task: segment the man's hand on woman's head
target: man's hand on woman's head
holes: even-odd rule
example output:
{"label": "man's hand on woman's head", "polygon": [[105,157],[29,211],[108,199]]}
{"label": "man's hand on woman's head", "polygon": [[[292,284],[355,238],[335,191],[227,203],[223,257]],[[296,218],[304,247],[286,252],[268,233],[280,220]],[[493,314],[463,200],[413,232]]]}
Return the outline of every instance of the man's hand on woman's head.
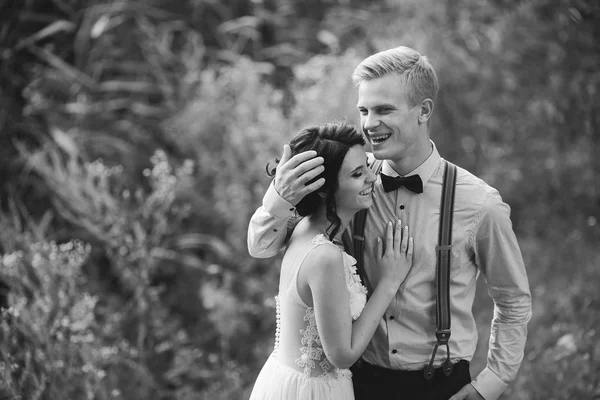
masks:
{"label": "man's hand on woman's head", "polygon": [[312,150],[300,153],[290,158],[291,152],[289,145],[284,145],[284,151],[276,170],[274,186],[279,195],[285,200],[291,204],[296,205],[308,194],[320,188],[325,182],[324,178],[320,178],[311,184],[306,184],[324,171],[323,157],[316,157],[316,152]]}

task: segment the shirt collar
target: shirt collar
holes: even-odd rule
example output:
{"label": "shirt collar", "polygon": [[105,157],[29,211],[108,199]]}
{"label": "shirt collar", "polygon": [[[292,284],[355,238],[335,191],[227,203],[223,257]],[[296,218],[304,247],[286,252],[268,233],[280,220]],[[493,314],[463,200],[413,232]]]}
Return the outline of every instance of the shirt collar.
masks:
{"label": "shirt collar", "polygon": [[[438,168],[441,161],[441,157],[433,141],[429,140],[432,145],[432,151],[428,158],[421,164],[415,169],[407,174],[406,176],[409,176],[417,174],[421,177],[424,186]],[[389,160],[385,160],[382,165],[381,172],[389,176],[393,177],[400,176],[392,167],[389,163]]]}

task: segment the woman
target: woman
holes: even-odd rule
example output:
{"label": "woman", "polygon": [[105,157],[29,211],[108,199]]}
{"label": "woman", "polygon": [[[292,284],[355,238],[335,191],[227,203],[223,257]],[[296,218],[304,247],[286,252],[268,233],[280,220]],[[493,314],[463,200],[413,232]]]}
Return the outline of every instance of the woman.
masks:
{"label": "woman", "polygon": [[319,190],[308,195],[296,206],[297,212],[303,217],[293,230],[282,263],[277,306],[277,328],[275,348],[259,374],[249,400],[311,400],[354,399],[349,368],[363,353],[390,302],[407,275],[412,263],[413,243],[407,227],[402,228],[400,221],[388,224],[386,243],[379,239],[378,254],[379,282],[367,302],[365,289],[356,273],[355,260],[332,243],[334,239],[338,239],[357,211],[372,206],[372,187],[376,177],[368,167],[363,137],[353,126],[343,123],[313,126],[302,130],[290,143],[292,155],[314,149],[324,160],[324,171],[314,179],[325,178],[325,183]]}

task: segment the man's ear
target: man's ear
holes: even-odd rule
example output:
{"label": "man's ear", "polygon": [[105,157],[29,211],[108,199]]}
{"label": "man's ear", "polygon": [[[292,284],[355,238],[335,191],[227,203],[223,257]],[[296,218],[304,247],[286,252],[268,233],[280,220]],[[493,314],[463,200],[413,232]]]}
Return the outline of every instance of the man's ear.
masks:
{"label": "man's ear", "polygon": [[421,104],[419,116],[418,117],[419,123],[427,123],[431,117],[433,112],[434,106],[434,102],[430,99],[426,98],[428,99],[423,100]]}

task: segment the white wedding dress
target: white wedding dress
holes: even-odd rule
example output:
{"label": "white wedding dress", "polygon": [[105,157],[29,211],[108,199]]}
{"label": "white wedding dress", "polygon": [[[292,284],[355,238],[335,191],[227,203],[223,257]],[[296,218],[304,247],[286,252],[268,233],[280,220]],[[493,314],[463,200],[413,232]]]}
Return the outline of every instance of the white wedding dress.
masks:
{"label": "white wedding dress", "polygon": [[[284,262],[282,266],[277,303],[277,327],[274,350],[263,367],[255,383],[249,400],[354,400],[350,369],[336,369],[325,356],[320,340],[313,307],[309,307],[301,299],[297,289],[297,280],[299,268],[309,252],[315,248],[324,245],[338,247],[321,234],[315,237],[301,248],[290,262]],[[356,261],[353,257],[342,251],[349,294],[351,315],[353,319],[357,319],[366,303],[366,290],[361,283],[355,267]]]}

